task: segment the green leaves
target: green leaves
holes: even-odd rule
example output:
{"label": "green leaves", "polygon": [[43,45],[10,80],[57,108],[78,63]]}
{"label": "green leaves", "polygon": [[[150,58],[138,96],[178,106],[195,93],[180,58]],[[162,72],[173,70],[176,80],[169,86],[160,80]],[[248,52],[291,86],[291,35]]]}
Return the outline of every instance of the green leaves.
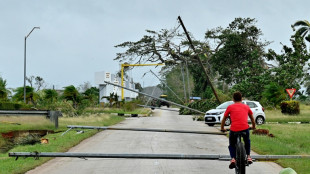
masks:
{"label": "green leaves", "polygon": [[295,31],[295,28],[298,27],[298,28],[295,34],[296,35],[300,36],[305,39],[309,42],[310,42],[310,22],[306,21],[308,20],[304,20],[302,21],[298,21],[292,25],[293,30]]}
{"label": "green leaves", "polygon": [[7,98],[10,93],[11,92],[7,89],[6,88],[6,84],[7,86],[6,80],[4,80],[1,76],[0,78],[0,100],[5,100],[9,99]]}
{"label": "green leaves", "polygon": [[81,101],[81,97],[80,94],[76,88],[72,85],[65,87],[64,94],[63,92],[63,97],[67,100],[69,100],[73,102],[73,106],[75,109],[79,106],[77,106],[80,101]]}
{"label": "green leaves", "polygon": [[271,83],[265,86],[265,89],[263,93],[263,96],[275,106],[279,105],[282,101],[286,99],[286,95],[285,90],[283,87],[278,84],[274,82],[271,82]]}

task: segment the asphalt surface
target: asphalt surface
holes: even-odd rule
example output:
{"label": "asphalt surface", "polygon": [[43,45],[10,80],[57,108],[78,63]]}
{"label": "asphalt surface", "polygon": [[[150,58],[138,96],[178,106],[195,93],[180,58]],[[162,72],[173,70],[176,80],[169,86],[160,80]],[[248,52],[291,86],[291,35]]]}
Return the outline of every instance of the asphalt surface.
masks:
{"label": "asphalt surface", "polygon": [[[132,153],[155,154],[191,154],[195,155],[206,154],[229,154],[228,147],[228,138],[222,135],[183,134],[179,133],[145,132],[135,131],[107,130],[99,133],[92,137],[85,140],[78,145],[72,148],[69,152],[102,153]],[[233,174],[234,170],[228,169],[229,161],[205,160],[186,160],[140,159],[90,159],[86,160],[77,158],[56,158],[26,173],[28,174],[36,174],[40,173],[49,174],[105,174],[127,174],[131,173],[138,174],[175,174],[207,173],[228,174]],[[219,127],[210,127],[201,122],[193,121],[191,116],[179,116],[176,112],[155,109],[152,117],[143,117],[129,118],[115,126],[119,127],[134,128],[146,128],[187,130],[204,131],[219,131]],[[251,166],[246,169],[248,174],[275,174],[280,172],[282,168],[277,164],[270,162],[254,162]]]}

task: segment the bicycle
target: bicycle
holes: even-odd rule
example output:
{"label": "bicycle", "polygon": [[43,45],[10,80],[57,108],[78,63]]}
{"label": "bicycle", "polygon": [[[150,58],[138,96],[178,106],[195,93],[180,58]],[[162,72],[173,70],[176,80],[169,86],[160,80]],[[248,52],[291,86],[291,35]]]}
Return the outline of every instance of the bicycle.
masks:
{"label": "bicycle", "polygon": [[[248,159],[247,161],[247,156],[244,144],[241,139],[242,136],[246,134],[245,132],[236,132],[235,134],[237,137],[236,146],[235,144],[236,150],[236,156],[235,161],[236,159],[235,173],[238,174],[245,174],[246,172],[246,166],[249,166]],[[223,132],[229,131],[229,129],[227,129]]]}
{"label": "bicycle", "polygon": [[249,166],[247,159],[246,150],[245,152],[245,147],[241,140],[242,135],[245,135],[245,132],[237,132],[236,135],[237,135],[236,152],[236,162],[235,173],[238,174],[245,174],[246,172],[246,166]]}

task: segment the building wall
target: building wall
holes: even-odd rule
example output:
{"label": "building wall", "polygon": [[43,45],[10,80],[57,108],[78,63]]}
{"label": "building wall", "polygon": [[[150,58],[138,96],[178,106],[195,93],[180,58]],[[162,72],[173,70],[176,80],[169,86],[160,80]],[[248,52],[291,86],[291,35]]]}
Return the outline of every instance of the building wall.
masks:
{"label": "building wall", "polygon": [[[103,71],[99,72],[96,72],[95,75],[95,82],[98,86],[99,84],[99,102],[102,103],[106,103],[109,101],[105,98],[101,98],[105,96],[110,96],[110,93],[116,93],[119,97],[119,102],[121,99],[121,89],[122,88],[111,85],[105,84],[104,81],[106,81],[111,82],[118,85],[121,85],[121,78],[118,77],[114,74],[108,72]],[[137,93],[124,89],[124,95],[125,101],[130,101],[134,99],[138,96],[138,93]],[[128,81],[124,81],[124,86],[131,89],[138,91],[138,90],[135,89],[135,85],[132,78]]]}

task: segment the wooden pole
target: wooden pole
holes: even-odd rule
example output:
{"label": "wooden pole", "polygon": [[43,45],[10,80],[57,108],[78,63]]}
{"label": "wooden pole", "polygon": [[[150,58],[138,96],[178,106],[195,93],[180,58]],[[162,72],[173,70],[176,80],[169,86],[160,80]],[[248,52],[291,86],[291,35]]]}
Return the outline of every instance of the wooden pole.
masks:
{"label": "wooden pole", "polygon": [[[206,78],[218,102],[218,103],[222,103],[221,102],[218,97],[217,93],[209,77],[208,73],[205,68],[199,56],[196,55],[195,57],[198,61],[203,70],[203,71],[206,76]],[[191,47],[196,54],[196,50],[188,33],[186,29],[180,16],[178,16],[178,20],[179,20],[182,27],[186,35]]]}

